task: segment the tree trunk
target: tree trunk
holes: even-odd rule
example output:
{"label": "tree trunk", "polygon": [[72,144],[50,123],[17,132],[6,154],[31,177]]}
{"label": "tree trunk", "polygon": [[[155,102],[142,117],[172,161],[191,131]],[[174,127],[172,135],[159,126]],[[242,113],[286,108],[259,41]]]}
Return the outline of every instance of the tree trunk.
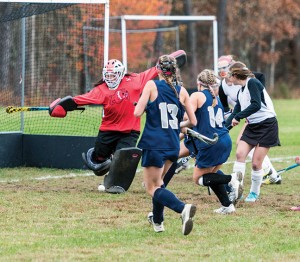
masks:
{"label": "tree trunk", "polygon": [[[190,64],[191,68],[190,73],[190,77],[193,78],[198,75],[198,66],[197,61],[198,53],[197,55],[196,36],[196,32],[194,23],[188,23],[187,26],[187,30],[186,41],[188,45],[188,49],[191,53],[187,55],[191,62]],[[192,15],[192,1],[190,0],[185,0],[184,3],[184,11],[185,15]]]}
{"label": "tree trunk", "polygon": [[226,27],[227,11],[226,13],[227,0],[219,0],[218,3],[217,11],[218,29],[218,56],[225,55],[224,44],[225,46],[225,35]]}
{"label": "tree trunk", "polygon": [[[270,80],[269,91],[271,95],[274,91],[275,74],[275,63],[274,58],[272,58],[270,66]],[[273,36],[272,36],[270,45],[271,47],[271,57],[275,52],[275,48],[276,42]]]}

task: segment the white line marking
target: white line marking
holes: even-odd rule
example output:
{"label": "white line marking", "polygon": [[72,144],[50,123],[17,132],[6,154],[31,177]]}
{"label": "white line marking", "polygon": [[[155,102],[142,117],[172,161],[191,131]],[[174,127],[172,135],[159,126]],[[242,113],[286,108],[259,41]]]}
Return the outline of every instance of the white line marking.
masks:
{"label": "white line marking", "polygon": [[[16,179],[0,180],[0,183],[15,183],[27,180],[41,180],[60,179],[64,178],[81,177],[85,177],[94,176],[96,175],[92,172],[88,172],[81,174],[77,174],[71,173],[66,175],[56,176],[51,176],[51,175],[40,177],[25,179]],[[293,162],[296,156],[291,156],[289,157],[279,157],[270,159],[272,163],[273,162],[289,162],[291,159]],[[229,161],[225,163],[223,165],[232,164],[236,161]],[[137,168],[137,172],[141,172],[143,168],[139,168],[138,170]],[[193,165],[189,165],[188,168],[188,169],[193,168]],[[245,161],[247,162],[247,163],[252,161],[249,160]]]}
{"label": "white line marking", "polygon": [[51,175],[40,177],[25,179],[16,179],[4,180],[0,180],[0,183],[8,183],[19,182],[27,180],[45,180],[56,179],[67,178],[78,177],[82,177],[95,176],[95,174],[91,172],[91,173],[76,174],[72,173],[66,175],[56,176],[51,176]]}

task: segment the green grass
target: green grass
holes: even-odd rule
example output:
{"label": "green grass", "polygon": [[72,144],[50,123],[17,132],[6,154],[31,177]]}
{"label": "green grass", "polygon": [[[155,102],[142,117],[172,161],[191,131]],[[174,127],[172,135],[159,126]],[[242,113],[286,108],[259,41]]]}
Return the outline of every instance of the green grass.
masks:
{"label": "green grass", "polygon": [[[300,212],[293,212],[288,209],[292,206],[300,204],[300,166],[283,174],[283,183],[279,185],[262,186],[260,202],[251,204],[240,201],[234,215],[222,216],[211,212],[220,206],[215,196],[207,194],[207,189],[193,184],[191,179],[192,169],[183,172],[173,178],[169,187],[180,199],[197,205],[197,213],[194,220],[194,229],[188,237],[181,234],[181,222],[178,214],[166,209],[165,214],[165,233],[156,234],[145,218],[151,209],[151,200],[142,187],[142,173],[138,172],[129,191],[121,195],[114,195],[97,192],[97,185],[103,181],[103,177],[96,177],[89,171],[28,168],[14,168],[0,169],[0,261],[299,261],[300,247]],[[300,103],[296,100],[275,100],[275,106],[279,120],[281,147],[271,148],[269,156],[276,159],[272,162],[277,170],[293,164],[294,156],[300,155],[300,139],[296,139],[300,133]],[[247,171],[245,185],[245,195],[249,191],[250,181],[250,163],[247,163]],[[234,149],[228,163],[222,168],[226,173],[231,173]],[[230,131],[234,142],[239,130],[238,126]]]}

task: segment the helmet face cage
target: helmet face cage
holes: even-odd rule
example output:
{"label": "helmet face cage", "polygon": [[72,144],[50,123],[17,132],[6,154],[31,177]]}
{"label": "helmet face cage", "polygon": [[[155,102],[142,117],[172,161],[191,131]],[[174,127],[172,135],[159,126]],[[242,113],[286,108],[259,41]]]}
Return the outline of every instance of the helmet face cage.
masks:
{"label": "helmet face cage", "polygon": [[226,75],[228,74],[230,65],[234,62],[233,57],[229,55],[227,56],[223,56],[218,59],[218,73],[221,78],[225,78],[229,77]]}
{"label": "helmet face cage", "polygon": [[159,58],[159,60],[156,66],[158,71],[162,73],[165,76],[170,76],[174,74],[176,74],[176,67],[177,67],[175,58],[170,57],[166,55],[164,55]]}
{"label": "helmet face cage", "polygon": [[121,81],[125,74],[125,68],[122,63],[118,60],[114,59],[110,60],[109,60],[103,69],[103,79],[106,83],[109,89],[116,89]]}

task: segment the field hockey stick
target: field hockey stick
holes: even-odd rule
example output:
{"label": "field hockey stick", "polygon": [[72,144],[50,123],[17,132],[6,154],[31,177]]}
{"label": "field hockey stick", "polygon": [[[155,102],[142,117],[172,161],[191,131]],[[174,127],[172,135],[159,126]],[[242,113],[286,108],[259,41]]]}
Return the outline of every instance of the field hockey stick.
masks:
{"label": "field hockey stick", "polygon": [[297,163],[295,164],[294,164],[290,166],[283,169],[281,169],[276,172],[279,174],[281,174],[287,171],[295,168],[299,166],[299,164]]}
{"label": "field hockey stick", "polygon": [[[49,111],[50,109],[50,107],[19,107],[9,106],[7,107],[6,108],[6,112],[10,114],[11,113],[19,112],[32,111]],[[82,112],[86,109],[83,107],[79,107],[74,110],[81,110]]]}
{"label": "field hockey stick", "polygon": [[196,138],[205,143],[208,144],[212,145],[217,143],[218,142],[218,138],[219,138],[217,134],[215,133],[214,132],[214,136],[213,138],[209,138],[189,128],[187,128],[187,134],[191,136],[192,137]]}

